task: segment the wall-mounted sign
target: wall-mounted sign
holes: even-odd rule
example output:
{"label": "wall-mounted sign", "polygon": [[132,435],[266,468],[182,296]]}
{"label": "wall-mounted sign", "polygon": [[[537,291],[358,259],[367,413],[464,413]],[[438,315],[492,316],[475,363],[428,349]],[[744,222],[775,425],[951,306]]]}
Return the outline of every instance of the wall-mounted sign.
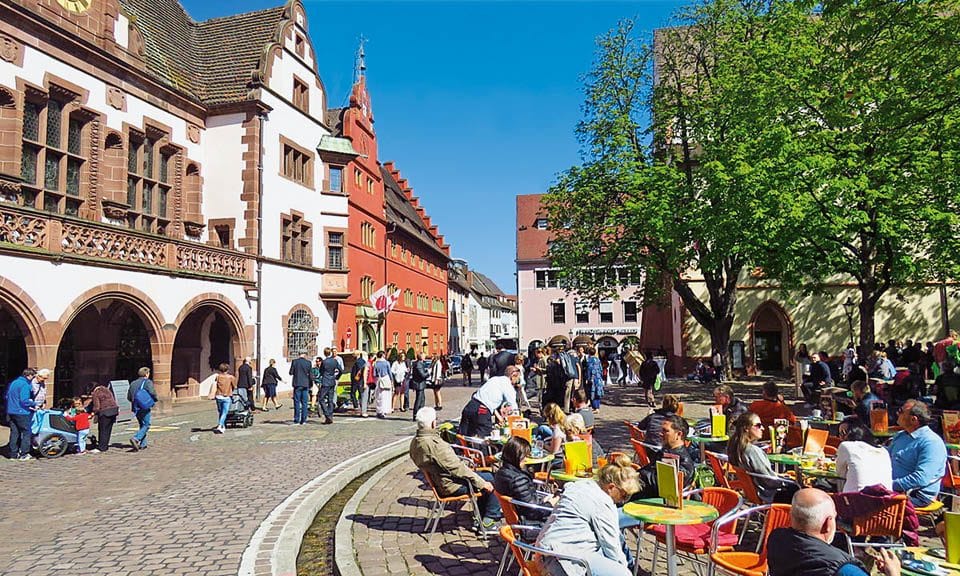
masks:
{"label": "wall-mounted sign", "polygon": [[635,327],[608,327],[604,328],[576,328],[572,330],[572,335],[635,335],[639,333],[639,329]]}

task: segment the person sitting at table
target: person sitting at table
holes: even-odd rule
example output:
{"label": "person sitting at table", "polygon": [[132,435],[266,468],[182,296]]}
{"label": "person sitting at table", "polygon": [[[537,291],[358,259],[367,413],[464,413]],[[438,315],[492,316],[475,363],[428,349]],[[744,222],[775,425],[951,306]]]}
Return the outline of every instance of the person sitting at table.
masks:
{"label": "person sitting at table", "polygon": [[562,409],[556,403],[548,403],[543,410],[545,422],[536,428],[533,433],[537,439],[543,441],[545,445],[544,449],[553,454],[557,454],[560,451],[566,436],[563,427],[566,417]]}
{"label": "person sitting at table", "polygon": [[[544,504],[538,496],[536,486],[530,473],[524,468],[523,461],[531,455],[531,444],[524,438],[512,436],[504,446],[501,455],[501,466],[494,477],[493,484],[497,493],[517,501],[537,505]],[[523,523],[542,523],[549,516],[549,512],[518,506],[517,511]],[[550,506],[556,502],[549,502]]]}
{"label": "person sitting at table", "polygon": [[896,375],[896,369],[893,363],[888,357],[885,351],[875,351],[875,357],[869,376],[873,378],[881,379],[887,381],[892,381]]}
{"label": "person sitting at table", "polygon": [[639,470],[640,484],[640,489],[635,495],[633,499],[658,497],[658,489],[656,467],[656,462],[673,457],[678,459],[679,469],[684,475],[684,489],[689,488],[693,484],[696,464],[685,442],[688,428],[686,421],[680,416],[674,414],[664,418],[661,425],[662,451],[651,455],[651,463]]}
{"label": "person sitting at table", "polygon": [[[556,507],[539,534],[536,545],[542,548],[586,560],[590,567],[593,576],[627,576],[631,573],[621,544],[618,512],[617,508],[629,500],[630,496],[639,490],[638,476],[628,457],[622,455],[614,461],[600,469],[595,480],[584,480],[567,484]],[[565,561],[544,557],[543,565],[548,574],[555,576],[587,576],[582,568]]]}
{"label": "person sitting at table", "polygon": [[728,385],[724,384],[714,388],[713,392],[715,404],[721,406],[726,419],[728,430],[732,428],[734,422],[743,414],[748,412],[748,406],[738,398],[735,397],[733,389]]}
{"label": "person sitting at table", "polygon": [[760,417],[761,422],[765,428],[774,425],[774,420],[781,419],[788,420],[791,424],[796,422],[796,417],[788,406],[785,404],[783,396],[779,392],[779,387],[774,381],[766,381],[762,387],[762,399],[752,402],[749,407],[749,412],[756,414]]}
{"label": "person sitting at table", "polygon": [[748,472],[765,477],[751,477],[756,487],[761,500],[766,503],[772,502],[787,503],[799,487],[794,482],[786,478],[780,479],[771,466],[764,451],[753,443],[764,437],[764,428],[758,416],[751,412],[747,412],[737,418],[727,446],[728,459],[731,465],[742,468]]}
{"label": "person sitting at table", "polygon": [[947,455],[946,447],[941,437],[929,428],[930,416],[926,403],[916,400],[908,400],[900,410],[897,421],[902,430],[894,436],[888,448],[892,459],[893,490],[900,492],[907,492],[913,505],[920,507],[930,504],[937,496],[946,467]]}
{"label": "person sitting at table", "polygon": [[943,364],[943,372],[938,376],[934,382],[934,386],[936,393],[936,399],[933,407],[943,410],[956,410],[960,409],[960,374],[957,373],[955,364],[952,359],[946,359]]}
{"label": "person sitting at table", "polygon": [[813,355],[813,362],[810,367],[810,376],[801,386],[801,391],[807,404],[815,405],[819,402],[820,390],[824,387],[833,386],[833,380],[830,369],[826,361],[829,355],[822,351]]}
{"label": "person sitting at table", "polygon": [[864,380],[859,380],[851,383],[851,392],[853,396],[854,412],[852,420],[857,421],[861,424],[869,427],[871,426],[870,413],[873,403],[882,401],[879,397],[874,394],[868,382]]}
{"label": "person sitting at table", "polygon": [[[792,498],[790,514],[791,526],[773,530],[767,540],[767,561],[769,576],[869,576],[868,572],[860,561],[846,551],[832,545],[837,529],[837,511],[831,496],[819,489],[807,488],[796,492]],[[879,548],[879,556],[875,557],[878,570],[886,576],[900,576],[900,561],[888,548]]]}
{"label": "person sitting at table", "polygon": [[842,492],[859,492],[870,486],[881,485],[892,492],[892,467],[889,453],[883,448],[878,446],[870,429],[858,421],[840,425],[840,433],[842,441],[837,449],[836,462],[836,473],[846,479],[842,488]]}
{"label": "person sitting at table", "polygon": [[499,502],[492,494],[494,488],[492,483],[493,477],[488,471],[474,472],[457,455],[448,443],[441,439],[437,430],[436,409],[424,406],[415,415],[417,426],[416,434],[409,447],[409,456],[422,473],[429,476],[430,481],[441,496],[450,496],[465,495],[472,489],[477,495],[477,502],[482,518],[483,526],[475,528],[486,530],[493,527],[502,515]]}
{"label": "person sitting at table", "polygon": [[462,410],[459,433],[465,436],[478,437],[488,437],[492,431],[494,424],[494,419],[502,420],[501,407],[505,406],[514,412],[518,412],[517,395],[517,389],[521,382],[519,369],[512,365],[505,368],[503,376],[494,376],[488,379],[473,395],[471,399]]}
{"label": "person sitting at table", "polygon": [[587,395],[583,388],[577,388],[572,393],[572,401],[574,405],[575,413],[581,416],[586,427],[591,429],[595,424],[595,417],[592,409],[587,399]]}
{"label": "person sitting at table", "polygon": [[661,408],[655,410],[648,414],[644,419],[637,423],[637,427],[641,430],[645,432],[644,443],[653,446],[660,446],[662,441],[661,431],[663,422],[669,417],[678,413],[680,405],[680,401],[679,396],[672,394],[668,394],[663,397]]}

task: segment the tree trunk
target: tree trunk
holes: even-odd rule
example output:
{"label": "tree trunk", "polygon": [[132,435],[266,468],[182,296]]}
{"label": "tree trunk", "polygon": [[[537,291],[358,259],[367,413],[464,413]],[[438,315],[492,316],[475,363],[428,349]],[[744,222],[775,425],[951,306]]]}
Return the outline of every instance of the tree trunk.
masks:
{"label": "tree trunk", "polygon": [[861,300],[859,306],[859,357],[861,361],[866,358],[872,353],[875,341],[875,314],[878,297],[873,291],[865,287],[861,287]]}
{"label": "tree trunk", "polygon": [[734,318],[732,314],[727,317],[722,318],[715,322],[710,331],[711,341],[711,355],[715,351],[719,351],[721,355],[724,375],[724,380],[730,380],[732,373],[731,366],[729,361],[730,355],[729,349],[730,335]]}

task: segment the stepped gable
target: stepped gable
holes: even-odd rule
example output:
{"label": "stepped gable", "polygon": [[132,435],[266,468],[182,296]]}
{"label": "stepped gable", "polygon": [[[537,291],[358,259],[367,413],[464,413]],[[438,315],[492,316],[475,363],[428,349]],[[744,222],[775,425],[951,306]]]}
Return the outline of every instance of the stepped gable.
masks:
{"label": "stepped gable", "polygon": [[421,240],[424,244],[430,247],[444,259],[449,259],[450,246],[444,242],[444,237],[438,233],[438,227],[432,223],[424,208],[419,203],[419,199],[413,195],[413,190],[407,186],[407,182],[395,167],[393,162],[387,162],[380,166],[383,179],[387,220],[410,235]]}
{"label": "stepped gable", "polygon": [[164,83],[207,105],[223,104],[248,100],[250,90],[261,69],[269,45],[279,42],[282,26],[288,19],[288,5],[198,22],[193,21],[177,0],[119,0],[122,6],[143,38],[147,70]]}

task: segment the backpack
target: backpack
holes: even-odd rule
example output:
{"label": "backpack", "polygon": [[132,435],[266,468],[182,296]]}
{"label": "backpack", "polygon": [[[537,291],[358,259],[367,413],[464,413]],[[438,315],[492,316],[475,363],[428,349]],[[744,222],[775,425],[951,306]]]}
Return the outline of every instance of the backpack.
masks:
{"label": "backpack", "polygon": [[565,375],[567,380],[577,379],[579,375],[575,361],[569,353],[561,353],[561,360]]}
{"label": "backpack", "polygon": [[133,402],[133,406],[135,410],[149,410],[154,406],[156,402],[153,398],[144,388],[146,380],[145,378],[140,378],[139,381],[140,385],[134,395]]}

